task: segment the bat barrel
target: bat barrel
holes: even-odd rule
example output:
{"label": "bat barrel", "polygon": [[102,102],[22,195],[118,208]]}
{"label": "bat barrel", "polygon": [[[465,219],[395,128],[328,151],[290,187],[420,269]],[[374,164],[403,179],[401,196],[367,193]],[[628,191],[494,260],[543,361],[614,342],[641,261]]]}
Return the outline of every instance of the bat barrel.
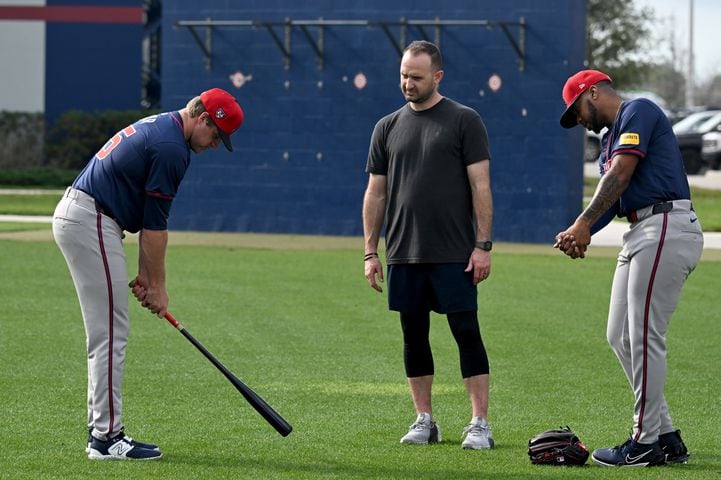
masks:
{"label": "bat barrel", "polygon": [[[170,312],[166,312],[164,315],[167,321],[177,329],[226,377],[263,418],[283,436],[289,435],[292,430],[292,426],[275,410],[248,386],[244,383],[231,372],[218,360],[196,339],[176,320]],[[133,281],[128,286],[133,287],[134,283]]]}
{"label": "bat barrel", "polygon": [[196,339],[185,328],[179,327],[180,332],[224,375],[243,396],[260,415],[284,437],[290,434],[292,430],[292,426],[260,396],[231,372]]}

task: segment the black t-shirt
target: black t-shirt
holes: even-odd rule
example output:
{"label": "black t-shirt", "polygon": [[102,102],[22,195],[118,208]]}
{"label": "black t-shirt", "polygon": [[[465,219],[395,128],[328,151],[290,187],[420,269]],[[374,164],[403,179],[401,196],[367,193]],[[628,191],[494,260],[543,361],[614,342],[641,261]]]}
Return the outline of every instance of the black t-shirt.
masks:
{"label": "black t-shirt", "polygon": [[376,125],[373,132],[366,169],[369,174],[387,175],[386,226],[387,264],[418,263],[467,263],[475,241],[475,234],[471,191],[466,166],[490,158],[487,131],[477,111],[445,98],[430,109],[418,112],[411,109],[407,104],[395,112],[382,118]]}

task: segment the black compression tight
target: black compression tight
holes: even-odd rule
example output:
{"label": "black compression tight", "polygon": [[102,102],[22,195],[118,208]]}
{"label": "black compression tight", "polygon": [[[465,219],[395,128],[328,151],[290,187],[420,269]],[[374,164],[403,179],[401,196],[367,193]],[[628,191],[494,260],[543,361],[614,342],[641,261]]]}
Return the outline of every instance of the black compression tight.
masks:
{"label": "black compression tight", "polygon": [[404,361],[407,378],[418,377],[434,374],[434,367],[433,358],[429,341],[430,319],[430,312],[412,313],[402,313],[401,311],[400,316],[403,334],[404,348]]}
{"label": "black compression tight", "polygon": [[[450,328],[459,349],[461,372],[463,378],[489,373],[489,364],[487,354],[481,337],[476,311],[455,312],[447,315]],[[434,366],[432,353],[429,340],[430,322],[430,315],[427,311],[419,313],[401,313],[400,316],[404,342],[404,361],[406,373],[408,378],[430,375],[434,375]]]}

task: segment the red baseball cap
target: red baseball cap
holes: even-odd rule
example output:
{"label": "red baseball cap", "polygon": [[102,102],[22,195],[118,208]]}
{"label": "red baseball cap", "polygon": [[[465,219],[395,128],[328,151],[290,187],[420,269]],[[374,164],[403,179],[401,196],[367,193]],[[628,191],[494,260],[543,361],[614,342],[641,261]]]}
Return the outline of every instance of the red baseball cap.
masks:
{"label": "red baseball cap", "polygon": [[608,75],[602,72],[595,70],[582,70],[570,77],[565,83],[562,94],[564,101],[566,105],[566,109],[560,119],[561,126],[565,128],[571,128],[578,124],[575,114],[571,110],[577,98],[592,86],[602,81],[612,81]]}
{"label": "red baseball cap", "polygon": [[201,101],[212,120],[218,129],[218,133],[228,151],[233,151],[230,135],[240,127],[244,119],[244,113],[237,101],[231,94],[219,88],[213,88],[200,94]]}

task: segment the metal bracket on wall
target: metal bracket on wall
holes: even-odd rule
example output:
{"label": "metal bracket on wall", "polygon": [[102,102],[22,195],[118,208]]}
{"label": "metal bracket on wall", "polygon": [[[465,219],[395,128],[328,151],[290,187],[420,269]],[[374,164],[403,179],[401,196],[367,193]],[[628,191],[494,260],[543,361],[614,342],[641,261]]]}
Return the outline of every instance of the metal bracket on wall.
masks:
{"label": "metal bracket on wall", "polygon": [[[441,31],[443,27],[464,26],[479,27],[489,29],[500,28],[516,53],[519,71],[523,71],[525,67],[525,20],[522,16],[517,22],[478,20],[442,20],[438,18],[431,20],[412,20],[402,19],[398,21],[342,20],[325,20],[321,18],[316,20],[252,21],[226,21],[207,19],[203,21],[177,21],[174,27],[184,27],[188,29],[201,49],[206,69],[210,70],[212,66],[212,32],[213,28],[236,27],[265,28],[281,51],[285,68],[289,70],[291,61],[291,39],[293,27],[298,27],[314,51],[318,69],[324,69],[324,27],[380,27],[400,57],[406,44],[407,31],[409,26],[415,27],[424,39],[432,41],[440,47],[441,39]],[[432,40],[424,27],[434,27],[434,36]],[[283,27],[284,32],[283,39],[278,35],[275,27]],[[205,28],[205,39],[201,37],[195,28]],[[318,29],[315,39],[309,30],[310,26]],[[390,27],[397,27],[399,31],[397,40]],[[518,28],[517,38],[512,34],[511,28]]]}
{"label": "metal bracket on wall", "polygon": [[[413,25],[425,40],[432,41],[441,48],[441,32],[443,27],[464,26],[477,27],[489,29],[501,28],[516,54],[519,71],[523,71],[525,67],[525,30],[526,26],[524,17],[520,17],[518,22],[480,20],[442,20],[438,18],[431,20],[402,19],[397,22],[369,22],[370,26],[380,26],[400,56],[406,45],[406,38],[408,27]],[[391,31],[390,26],[399,27],[399,37],[397,41]],[[424,27],[434,27],[434,35],[431,39]],[[511,32],[512,27],[518,27],[518,38],[516,39]]]}
{"label": "metal bracket on wall", "polygon": [[[188,29],[203,53],[203,61],[207,70],[212,69],[212,32],[214,28],[238,28],[242,27],[251,28],[265,28],[269,33],[276,44],[282,53],[284,61],[284,65],[287,70],[290,66],[291,50],[291,31],[293,22],[288,19],[282,22],[250,21],[241,20],[239,21],[230,21],[214,20],[207,18],[206,20],[198,21],[180,21],[176,22],[175,27],[184,27]],[[284,31],[283,38],[279,36],[274,28],[279,26],[283,27]],[[205,28],[205,34],[203,39],[195,28]]]}

